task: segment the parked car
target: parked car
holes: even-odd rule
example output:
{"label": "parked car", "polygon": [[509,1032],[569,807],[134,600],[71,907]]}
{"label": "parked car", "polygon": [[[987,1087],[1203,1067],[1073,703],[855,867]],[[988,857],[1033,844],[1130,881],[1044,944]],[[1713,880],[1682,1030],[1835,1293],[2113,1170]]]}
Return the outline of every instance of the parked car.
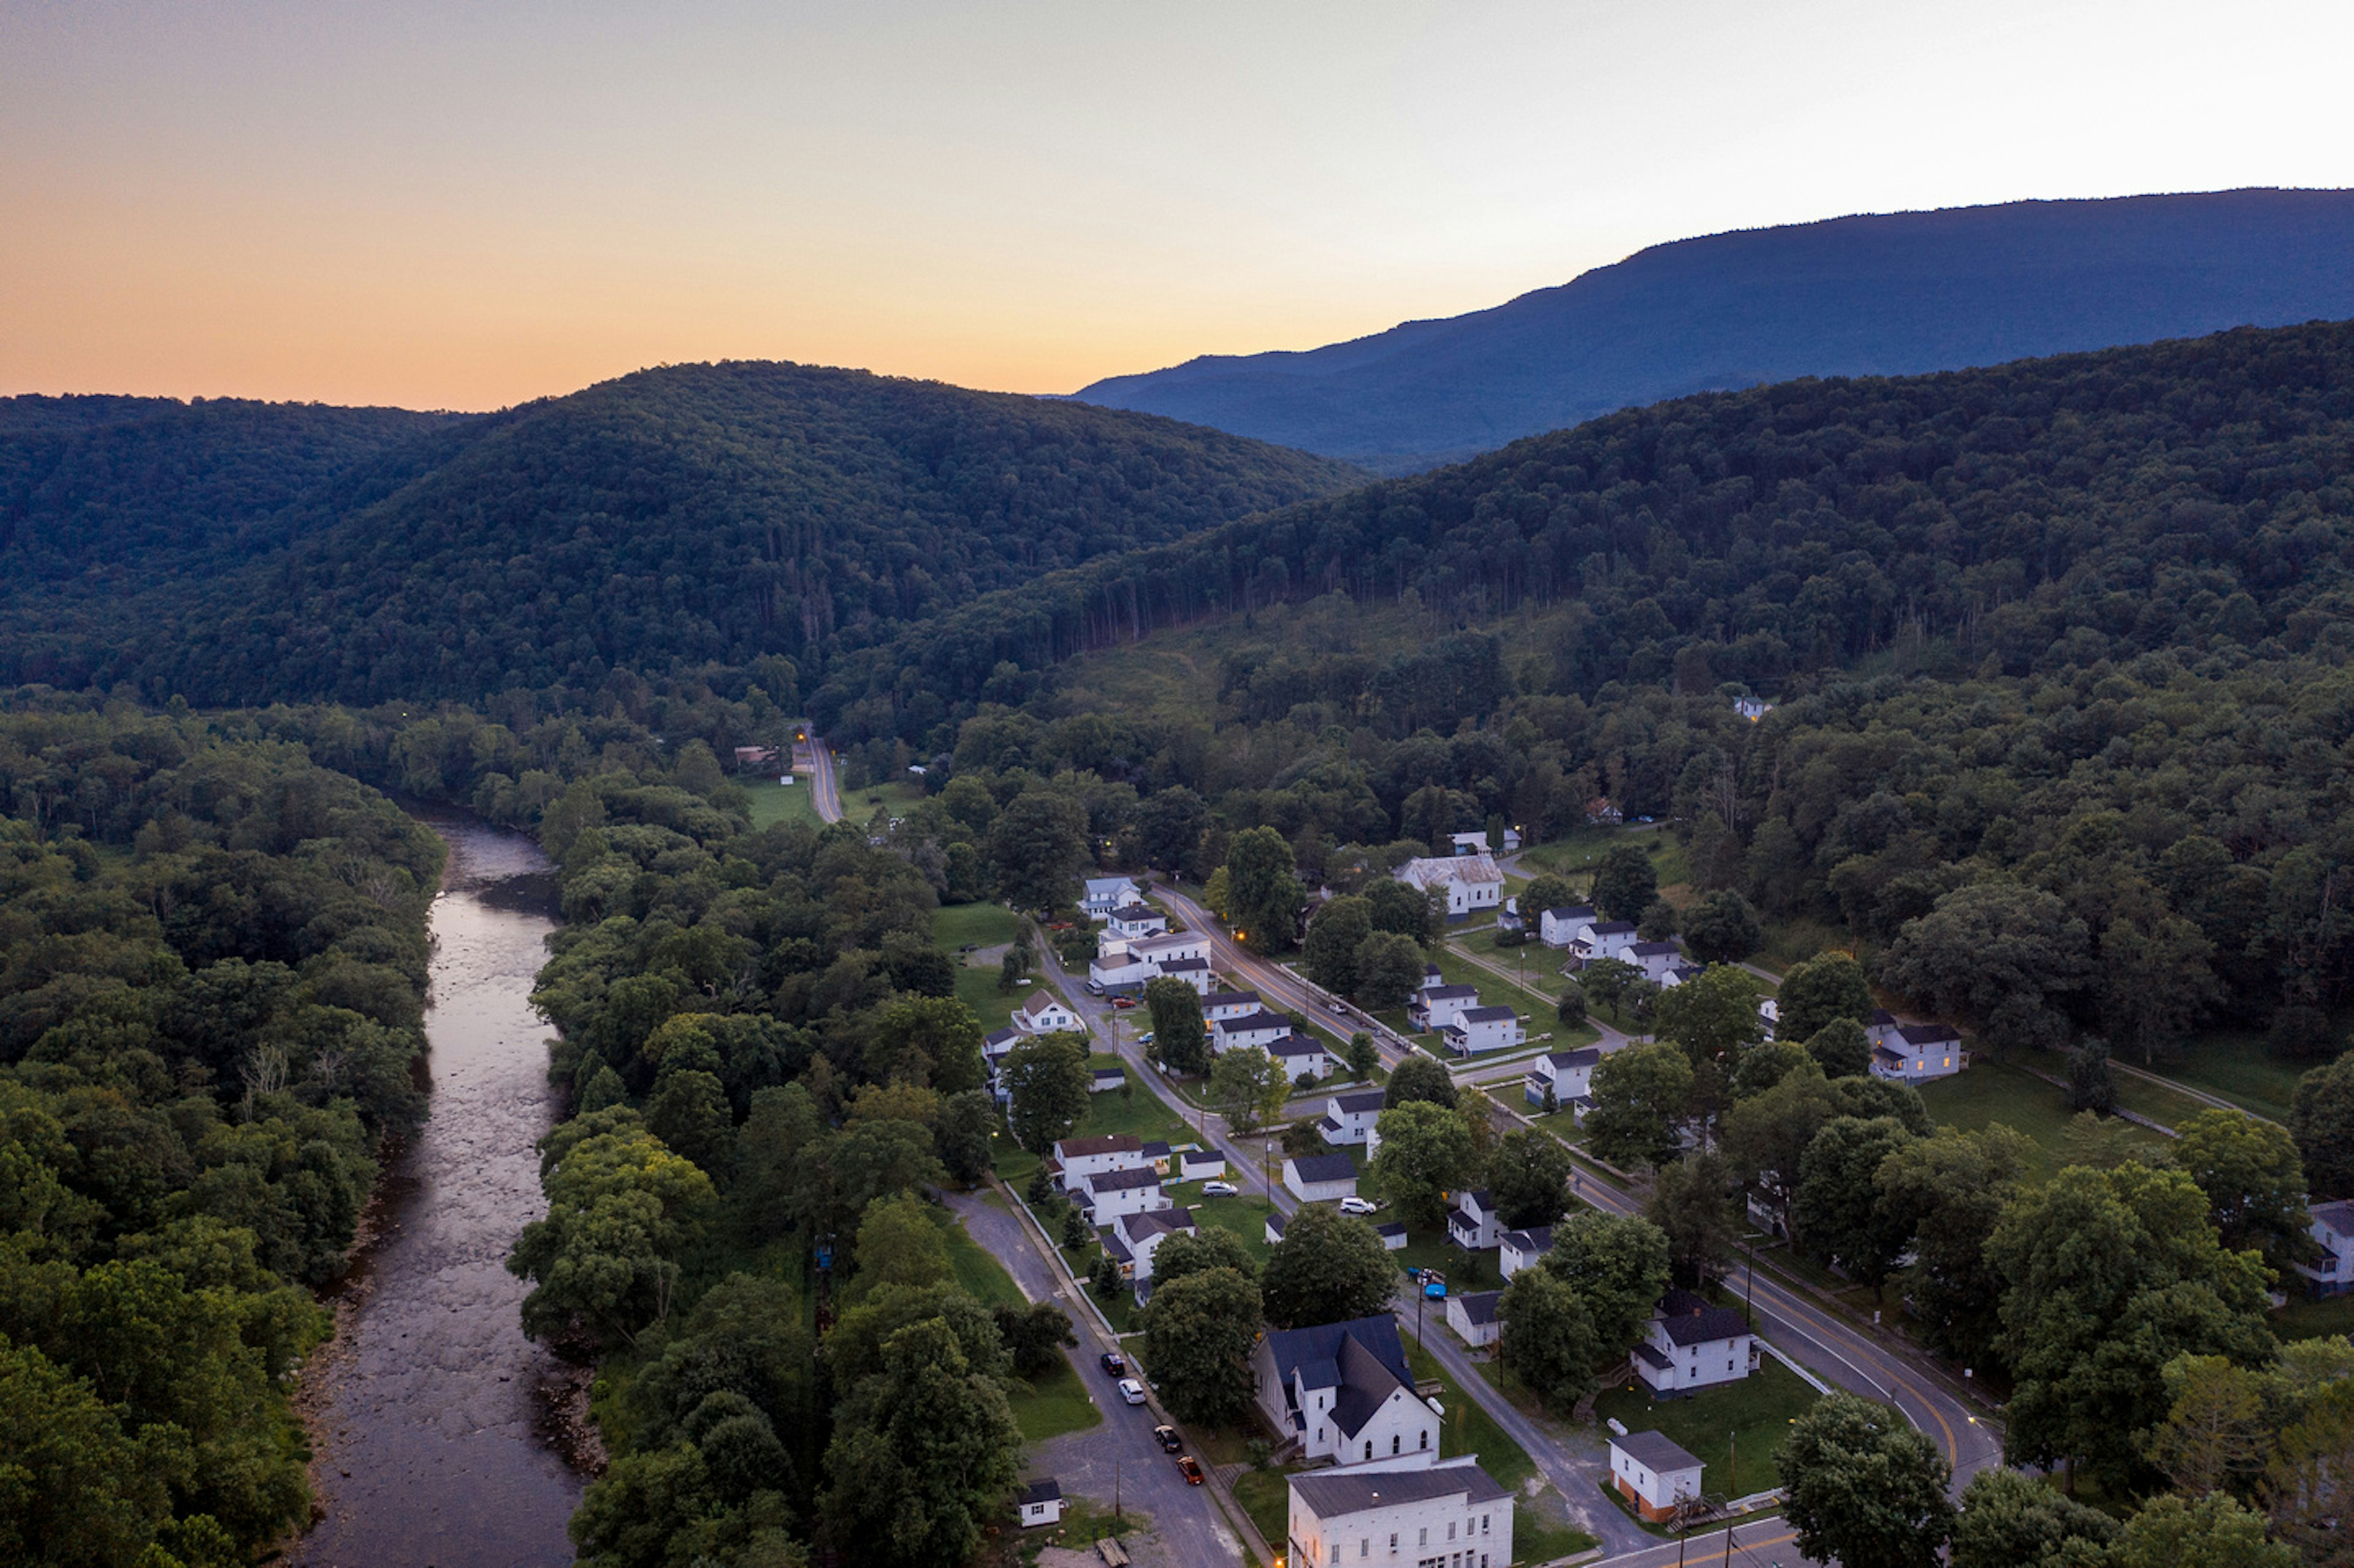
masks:
{"label": "parked car", "polygon": [[1177,1467],[1188,1483],[1193,1486],[1202,1486],[1204,1482],[1204,1475],[1201,1467],[1193,1456],[1187,1455],[1177,1458]]}
{"label": "parked car", "polygon": [[1130,1405],[1142,1405],[1146,1401],[1146,1393],[1142,1383],[1132,1378],[1123,1378],[1118,1386],[1123,1400]]}
{"label": "parked car", "polygon": [[1139,1033],[1136,1040],[1140,1045],[1150,1045],[1156,1036],[1152,1031],[1145,1031]]}
{"label": "parked car", "polygon": [[1104,1352],[1099,1357],[1099,1363],[1106,1372],[1116,1377],[1123,1376],[1127,1371],[1127,1364],[1123,1356],[1116,1352]]}
{"label": "parked car", "polygon": [[1162,1425],[1154,1428],[1154,1436],[1165,1452],[1174,1455],[1182,1451],[1182,1440],[1172,1425]]}
{"label": "parked car", "polygon": [[1113,998],[1111,1004],[1115,1011],[1131,1011],[1138,1005],[1136,998],[1126,996]]}
{"label": "parked car", "polygon": [[1204,1182],[1202,1191],[1204,1197],[1238,1195],[1239,1190],[1235,1184],[1223,1180],[1212,1180]]}
{"label": "parked car", "polygon": [[1378,1212],[1380,1206],[1373,1201],[1359,1196],[1352,1195],[1341,1199],[1338,1204],[1341,1213],[1353,1215],[1370,1215]]}
{"label": "parked car", "polygon": [[1100,997],[1104,992],[1104,988],[1099,981],[1090,979],[1085,982],[1084,989],[1091,995]]}
{"label": "parked car", "polygon": [[1347,1009],[1343,1004],[1337,1001],[1330,1001],[1325,1004],[1329,1012],[1336,1015],[1346,1016]]}
{"label": "parked car", "polygon": [[1444,1279],[1426,1282],[1423,1288],[1424,1297],[1427,1299],[1444,1299],[1447,1293],[1447,1287]]}

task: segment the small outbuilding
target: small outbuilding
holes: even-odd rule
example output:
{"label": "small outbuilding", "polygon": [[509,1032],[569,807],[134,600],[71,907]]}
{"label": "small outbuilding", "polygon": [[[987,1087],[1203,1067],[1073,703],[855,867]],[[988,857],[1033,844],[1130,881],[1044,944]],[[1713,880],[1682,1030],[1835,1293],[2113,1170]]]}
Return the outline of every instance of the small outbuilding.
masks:
{"label": "small outbuilding", "polygon": [[1024,1529],[1059,1523],[1063,1514],[1064,1500],[1058,1481],[1051,1477],[1026,1481],[1016,1491],[1016,1501],[1020,1525]]}
{"label": "small outbuilding", "polygon": [[1681,1503],[1702,1497],[1702,1463],[1659,1432],[1650,1431],[1613,1437],[1609,1444],[1612,1484],[1632,1503],[1646,1520],[1659,1523],[1673,1516]]}
{"label": "small outbuilding", "polygon": [[1332,1202],[1357,1195],[1357,1169],[1349,1156],[1342,1154],[1288,1157],[1283,1167],[1283,1182],[1301,1202]]}

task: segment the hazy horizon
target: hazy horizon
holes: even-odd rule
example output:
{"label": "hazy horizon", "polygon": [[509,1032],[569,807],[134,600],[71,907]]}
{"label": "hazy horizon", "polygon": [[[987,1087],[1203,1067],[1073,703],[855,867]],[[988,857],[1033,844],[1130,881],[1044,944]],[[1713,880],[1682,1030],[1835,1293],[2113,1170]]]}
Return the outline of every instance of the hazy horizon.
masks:
{"label": "hazy horizon", "polygon": [[1047,4],[970,9],[910,2],[832,17],[813,7],[701,4],[669,9],[427,6],[364,16],[277,5],[59,6],[0,5],[0,205],[9,237],[0,283],[0,392],[108,392],[489,408],[561,393],[663,362],[784,358],[1018,392],[1055,393],[1207,355],[1309,347],[1494,305],[1661,242],[1865,213],[2250,186],[2354,186],[2354,158],[2328,107],[2354,16],[2301,0],[2234,8],[2141,7],[2121,31],[2109,6],[2006,3],[1967,14],[1829,3],[1776,11],[1687,0],[1629,15],[1604,5],[1196,7],[1165,17]]}

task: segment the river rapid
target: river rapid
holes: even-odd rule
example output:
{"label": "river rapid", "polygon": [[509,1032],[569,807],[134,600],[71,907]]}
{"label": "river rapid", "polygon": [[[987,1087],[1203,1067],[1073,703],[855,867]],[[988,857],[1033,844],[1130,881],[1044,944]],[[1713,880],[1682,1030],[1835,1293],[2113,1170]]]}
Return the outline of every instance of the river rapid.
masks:
{"label": "river rapid", "polygon": [[518,1316],[525,1287],[503,1266],[515,1234],[544,1211],[534,1142],[549,1128],[557,1105],[546,1077],[546,1028],[528,1001],[556,917],[555,881],[547,860],[529,839],[443,810],[412,808],[449,842],[451,860],[429,920],[436,941],[425,1022],[430,1079],[429,1118],[415,1141],[393,1164],[372,1208],[370,1231],[339,1300],[337,1338],[312,1360],[305,1393],[314,1442],[315,1527],[287,1553],[297,1568],[557,1568],[573,1560],[565,1528],[584,1485],[544,1433],[581,1375],[523,1337]]}

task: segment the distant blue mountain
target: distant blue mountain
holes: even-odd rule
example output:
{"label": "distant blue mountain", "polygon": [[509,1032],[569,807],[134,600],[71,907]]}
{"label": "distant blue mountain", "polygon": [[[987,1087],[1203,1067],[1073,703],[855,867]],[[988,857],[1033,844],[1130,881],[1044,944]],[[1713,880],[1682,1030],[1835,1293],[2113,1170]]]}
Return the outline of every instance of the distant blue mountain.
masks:
{"label": "distant blue mountain", "polygon": [[1161,414],[1392,471],[1413,471],[1623,408],[1690,393],[1814,376],[1914,374],[2207,334],[2230,327],[2354,318],[2354,191],[2251,191],[2036,202],[1840,219],[1708,237],[1659,246],[1482,313],[1405,324],[1372,336],[1305,352],[1201,357],[1167,370],[1100,381],[1075,395],[1080,401]]}

